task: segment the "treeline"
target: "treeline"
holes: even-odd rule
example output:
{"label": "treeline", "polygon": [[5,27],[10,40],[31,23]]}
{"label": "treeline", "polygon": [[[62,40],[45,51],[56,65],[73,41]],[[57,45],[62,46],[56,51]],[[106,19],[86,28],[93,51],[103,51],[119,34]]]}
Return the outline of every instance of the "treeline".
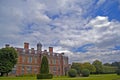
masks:
{"label": "treeline", "polygon": [[117,73],[118,70],[120,70],[120,62],[114,62],[110,64],[111,63],[108,63],[102,64],[102,62],[98,60],[96,60],[92,63],[87,62],[83,63],[74,63],[76,62],[72,63],[71,68],[71,69],[75,69],[77,71],[77,75],[81,75],[82,71],[82,70],[86,69],[89,70],[90,74],[106,74]]}
{"label": "treeline", "polygon": [[[114,62],[110,64],[111,63],[108,63],[103,64],[104,66],[103,70],[104,68],[103,72],[109,72],[107,73],[114,72],[115,69],[115,74],[116,72],[119,76],[120,74],[120,62]],[[107,69],[106,67],[107,65]],[[112,69],[109,69],[110,68]]]}

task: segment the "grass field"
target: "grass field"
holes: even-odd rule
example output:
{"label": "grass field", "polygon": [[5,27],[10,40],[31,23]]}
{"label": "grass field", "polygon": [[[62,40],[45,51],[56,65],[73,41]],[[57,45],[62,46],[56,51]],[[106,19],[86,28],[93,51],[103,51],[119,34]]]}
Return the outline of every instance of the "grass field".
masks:
{"label": "grass field", "polygon": [[[78,77],[74,78],[64,77],[55,77],[52,79],[47,79],[50,80],[120,80],[120,76],[119,76],[115,74],[106,74],[102,75],[92,75],[89,77]],[[36,80],[36,77],[0,77],[0,80]],[[47,80],[46,78],[45,80]],[[43,80],[43,79],[42,78],[42,80]]]}

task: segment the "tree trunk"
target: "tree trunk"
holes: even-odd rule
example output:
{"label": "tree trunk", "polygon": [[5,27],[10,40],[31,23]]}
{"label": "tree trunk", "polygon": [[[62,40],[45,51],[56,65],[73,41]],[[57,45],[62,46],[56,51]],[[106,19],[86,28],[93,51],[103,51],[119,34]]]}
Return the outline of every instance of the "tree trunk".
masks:
{"label": "tree trunk", "polygon": [[6,73],[6,76],[8,76],[8,73]]}
{"label": "tree trunk", "polygon": [[0,76],[3,76],[4,74],[2,71]]}

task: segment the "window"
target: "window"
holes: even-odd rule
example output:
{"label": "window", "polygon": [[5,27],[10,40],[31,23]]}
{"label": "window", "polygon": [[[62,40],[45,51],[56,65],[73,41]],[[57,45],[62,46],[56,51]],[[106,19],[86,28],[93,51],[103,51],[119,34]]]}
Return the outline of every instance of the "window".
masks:
{"label": "window", "polygon": [[35,54],[37,54],[37,51],[35,49]]}
{"label": "window", "polygon": [[27,71],[28,73],[32,73],[32,66],[27,66]]}
{"label": "window", "polygon": [[16,70],[12,70],[11,74],[12,72],[12,74],[16,74]]}
{"label": "window", "polygon": [[37,63],[37,57],[34,58],[35,63]]}
{"label": "window", "polygon": [[51,64],[50,58],[48,58],[48,63]]}
{"label": "window", "polygon": [[33,51],[29,50],[29,54],[30,53]]}
{"label": "window", "polygon": [[38,73],[36,72],[38,71],[36,67],[34,70],[34,73]]}
{"label": "window", "polygon": [[22,66],[22,70],[24,70],[24,66]]}
{"label": "window", "polygon": [[22,72],[20,73],[24,74],[24,64],[22,67]]}
{"label": "window", "polygon": [[60,66],[61,62],[60,58],[58,58],[58,59],[58,63]]}
{"label": "window", "polygon": [[24,64],[25,60],[25,56],[22,56],[22,61]]}
{"label": "window", "polygon": [[14,66],[14,68],[12,70],[12,74],[16,74],[16,66]]}
{"label": "window", "polygon": [[68,64],[67,59],[64,58],[64,65],[67,64]]}
{"label": "window", "polygon": [[28,63],[32,63],[32,57],[30,57],[32,56],[28,57]]}
{"label": "window", "polygon": [[53,71],[57,71],[57,69],[54,65],[53,70]]}
{"label": "window", "polygon": [[56,59],[53,59],[52,63],[55,64],[56,64]]}
{"label": "window", "polygon": [[23,55],[25,53],[25,49],[23,49]]}
{"label": "window", "polygon": [[60,64],[60,59],[57,59],[57,63]]}

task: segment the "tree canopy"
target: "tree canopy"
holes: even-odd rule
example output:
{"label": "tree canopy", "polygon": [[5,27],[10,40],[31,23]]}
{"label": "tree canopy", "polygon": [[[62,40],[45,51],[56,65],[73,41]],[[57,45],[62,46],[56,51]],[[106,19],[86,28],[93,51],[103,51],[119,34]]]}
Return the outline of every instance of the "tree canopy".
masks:
{"label": "tree canopy", "polygon": [[114,62],[110,65],[113,66],[118,67],[120,70],[120,62]]}
{"label": "tree canopy", "polygon": [[78,75],[80,74],[82,67],[81,68],[82,64],[78,63],[72,63],[72,64],[71,68],[76,70]]}
{"label": "tree canopy", "polygon": [[53,75],[51,74],[49,74],[49,67],[48,60],[46,56],[43,56],[42,59],[40,70],[40,74],[37,74],[37,79],[52,79],[53,77]]}
{"label": "tree canopy", "polygon": [[96,70],[96,74],[99,74],[103,72],[102,62],[98,60],[95,60],[93,63],[94,67],[95,65]]}
{"label": "tree canopy", "polygon": [[48,60],[46,56],[43,56],[42,59],[40,71],[41,74],[48,74],[49,73],[49,69]]}
{"label": "tree canopy", "polygon": [[12,47],[8,47],[0,49],[0,72],[2,77],[5,73],[9,73],[17,62],[17,56],[18,58],[17,53],[17,51]]}
{"label": "tree canopy", "polygon": [[89,73],[92,73],[96,72],[96,70],[95,66],[89,63],[90,62],[87,62],[83,63],[83,69],[87,69],[91,72]]}

